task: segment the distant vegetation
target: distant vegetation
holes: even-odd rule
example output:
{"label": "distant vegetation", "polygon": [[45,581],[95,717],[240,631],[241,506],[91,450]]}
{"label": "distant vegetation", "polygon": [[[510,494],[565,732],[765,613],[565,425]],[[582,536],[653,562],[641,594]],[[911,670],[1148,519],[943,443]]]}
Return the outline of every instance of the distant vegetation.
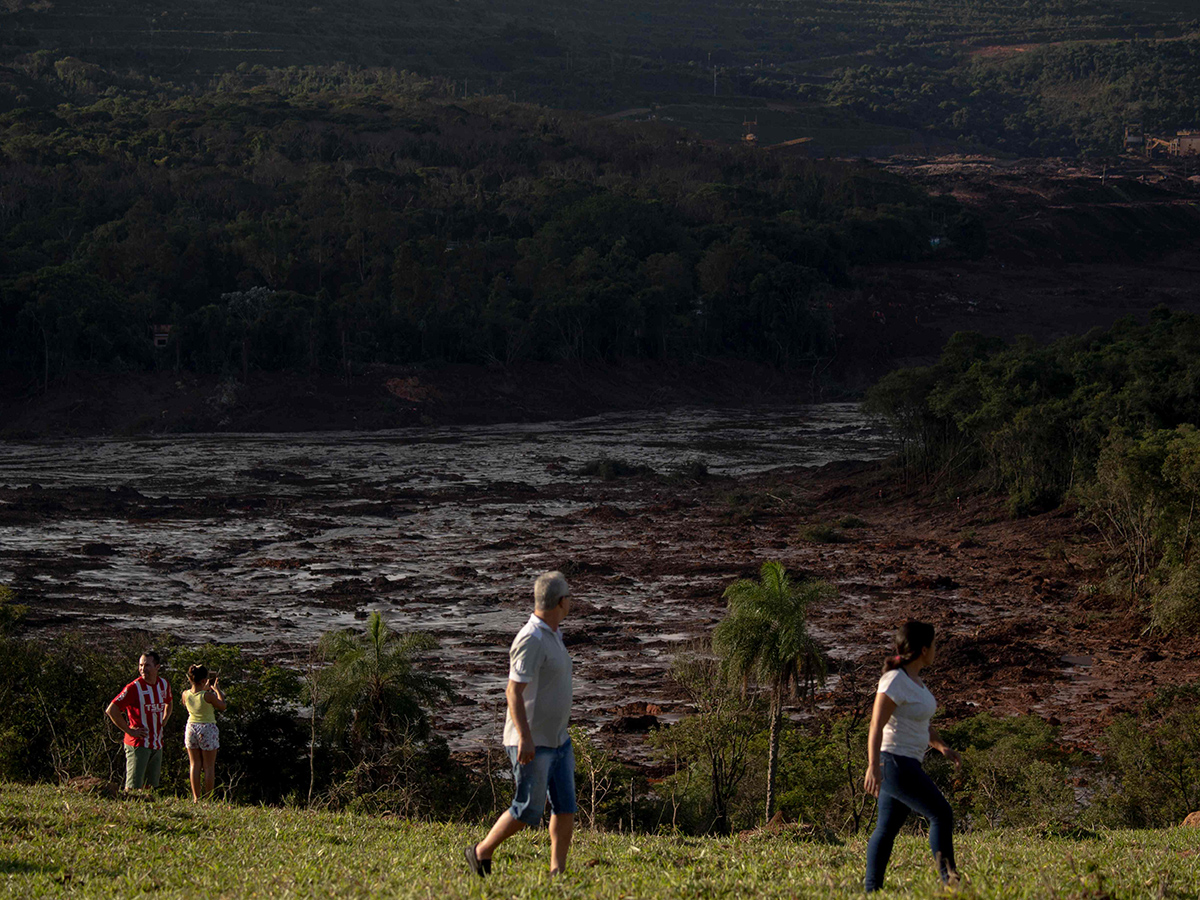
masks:
{"label": "distant vegetation", "polygon": [[[764,156],[747,149],[705,147],[673,127],[607,123],[489,98],[454,102],[434,82],[394,72],[303,71],[271,73],[269,83],[251,87],[232,74],[211,91],[176,98],[120,90],[86,105],[17,110],[0,116],[0,365],[45,386],[79,369],[176,367],[241,377],[256,369],[343,370],[374,363],[740,356],[787,365],[829,355],[835,342],[824,292],[847,281],[850,265],[926,257],[934,228],[961,252],[979,252],[983,228],[957,205],[869,166]],[[150,325],[172,325],[168,347],[154,353]],[[47,62],[47,77],[71,78],[74,71]],[[79,78],[105,77],[81,68]]]}
{"label": "distant vegetation", "polygon": [[[334,6],[299,7],[276,0],[239,4],[88,0],[8,0],[0,6],[0,63],[15,63],[17,72],[0,74],[0,109],[80,99],[89,66],[150,80],[161,90],[208,86],[234,70],[263,81],[273,68],[338,65],[404,69],[442,80],[456,97],[495,95],[556,107],[602,111],[662,107],[662,114],[714,137],[741,138],[739,109],[762,124],[773,141],[810,135],[821,152],[860,152],[873,146],[952,141],[1021,154],[1117,153],[1124,121],[1138,118],[1157,131],[1197,125],[1199,15],[1187,0],[998,0],[985,4],[952,0],[772,0],[748,5],[725,0],[644,4],[624,0],[547,3],[542,0],[438,0],[401,7],[378,0],[346,0]],[[65,85],[30,73],[29,56],[40,51],[71,72]]]}
{"label": "distant vegetation", "polygon": [[889,124],[921,123],[926,134],[976,147],[1023,155],[1112,155],[1119,151],[1125,123],[1145,121],[1150,129],[1174,134],[1175,129],[1200,126],[1200,38],[1174,41],[1098,41],[1034,47],[996,57],[940,56],[917,62],[846,69],[829,87],[825,98],[868,119]]}
{"label": "distant vegetation", "polygon": [[1153,625],[1163,629],[1193,628],[1200,622],[1200,555],[1196,551],[1200,511],[1200,317],[1159,308],[1145,325],[1129,321],[1043,346],[1021,340],[1011,346],[973,334],[956,334],[934,366],[901,370],[888,374],[868,392],[867,407],[885,418],[900,438],[900,457],[908,474],[933,483],[958,484],[973,478],[984,487],[1005,493],[1015,514],[1049,509],[1073,498],[1110,544],[1114,560],[1110,588],[1148,609]]}

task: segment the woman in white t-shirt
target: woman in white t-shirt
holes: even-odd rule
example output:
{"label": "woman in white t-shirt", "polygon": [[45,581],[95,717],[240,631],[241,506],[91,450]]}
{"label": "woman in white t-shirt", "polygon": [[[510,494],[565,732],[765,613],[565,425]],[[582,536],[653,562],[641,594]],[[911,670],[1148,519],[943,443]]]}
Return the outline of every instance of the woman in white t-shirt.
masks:
{"label": "woman in white t-shirt", "polygon": [[865,887],[868,892],[881,889],[893,843],[911,809],[928,820],[930,844],[943,884],[957,879],[953,847],[953,815],[947,800],[921,767],[925,751],[931,746],[960,768],[960,755],[945,744],[930,724],[937,702],[922,680],[919,673],[937,658],[933,625],[908,620],[894,636],[894,654],[886,661],[875,699],[868,744],[869,762],[864,782],[865,790],[878,798],[877,824],[868,844]]}

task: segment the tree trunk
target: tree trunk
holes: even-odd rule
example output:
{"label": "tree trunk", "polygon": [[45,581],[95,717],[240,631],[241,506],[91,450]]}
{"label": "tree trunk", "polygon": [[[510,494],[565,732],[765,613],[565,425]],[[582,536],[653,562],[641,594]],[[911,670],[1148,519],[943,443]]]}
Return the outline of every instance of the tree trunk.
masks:
{"label": "tree trunk", "polygon": [[44,347],[44,377],[43,381],[44,385],[43,393],[48,393],[49,385],[50,359],[50,347],[48,339],[48,335],[44,326],[42,332]]}
{"label": "tree trunk", "polygon": [[724,835],[729,833],[728,811],[726,802],[723,773],[719,763],[714,759],[712,769],[711,800],[713,815],[712,829],[719,835]]}
{"label": "tree trunk", "polygon": [[310,749],[309,757],[310,779],[307,803],[308,808],[312,807],[315,784],[315,748],[317,740],[318,720],[318,676],[314,659],[310,659],[308,673],[312,704],[312,713],[310,725]]}
{"label": "tree trunk", "polygon": [[774,813],[775,797],[775,783],[777,771],[779,746],[779,734],[782,716],[782,702],[778,691],[774,691],[771,699],[769,749],[767,775],[766,800],[766,821],[769,823]]}

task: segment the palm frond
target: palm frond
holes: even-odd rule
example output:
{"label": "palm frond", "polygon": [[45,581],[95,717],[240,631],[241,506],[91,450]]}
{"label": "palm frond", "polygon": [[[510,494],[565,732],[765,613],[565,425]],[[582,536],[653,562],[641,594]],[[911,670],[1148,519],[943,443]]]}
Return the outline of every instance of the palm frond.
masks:
{"label": "palm frond", "polygon": [[792,693],[799,686],[808,687],[824,683],[825,669],[823,653],[808,631],[807,618],[810,605],[833,592],[831,586],[819,581],[793,582],[780,562],[770,561],[761,566],[759,580],[743,579],[729,586],[724,594],[730,612],[714,631],[713,644],[729,674],[745,682],[767,687],[774,694]]}

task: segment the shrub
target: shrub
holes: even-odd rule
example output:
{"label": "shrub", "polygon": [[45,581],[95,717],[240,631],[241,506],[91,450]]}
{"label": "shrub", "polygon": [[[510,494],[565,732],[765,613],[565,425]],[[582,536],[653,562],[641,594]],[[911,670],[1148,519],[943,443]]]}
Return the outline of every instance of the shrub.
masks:
{"label": "shrub", "polygon": [[802,540],[815,543],[847,543],[851,540],[845,533],[828,524],[814,524],[803,528],[797,533]]}
{"label": "shrub", "polygon": [[874,800],[864,795],[862,783],[867,757],[867,720],[863,717],[841,716],[831,722],[809,724],[806,728],[789,722],[781,741],[780,801],[779,808],[786,818],[842,832],[856,832],[869,822]]}
{"label": "shrub", "polygon": [[622,800],[629,788],[631,774],[612,753],[606,750],[579,726],[572,726],[570,732],[576,763],[576,778],[581,825],[592,828],[614,827],[620,820],[623,811]]}
{"label": "shrub", "polygon": [[10,587],[0,584],[0,635],[11,634],[16,629],[27,613],[27,607],[16,603],[16,596]]}
{"label": "shrub", "polygon": [[659,796],[670,807],[671,826],[698,833],[729,833],[734,824],[732,814],[739,788],[748,771],[754,738],[762,729],[761,713],[724,674],[720,661],[703,647],[683,650],[673,660],[670,677],[692,704],[694,713],[669,726],[655,730],[648,741],[657,762],[673,771],[659,786]]}
{"label": "shrub", "polygon": [[1187,814],[1200,808],[1200,683],[1163,691],[1146,705],[1140,718],[1126,715],[1115,720],[1103,733],[1103,763],[1109,782],[1098,798],[1095,815],[1099,821],[1115,826],[1158,827],[1177,825]]}
{"label": "shrub", "polygon": [[1058,827],[1073,820],[1077,812],[1073,789],[1069,783],[1070,767],[1075,760],[1057,744],[1057,729],[1036,716],[1027,715],[1003,718],[985,712],[940,729],[944,739],[962,753],[963,771],[956,776],[941,756],[931,755],[927,765],[933,777],[945,784],[954,781],[953,795],[956,811],[968,828],[978,828],[1035,825]]}

